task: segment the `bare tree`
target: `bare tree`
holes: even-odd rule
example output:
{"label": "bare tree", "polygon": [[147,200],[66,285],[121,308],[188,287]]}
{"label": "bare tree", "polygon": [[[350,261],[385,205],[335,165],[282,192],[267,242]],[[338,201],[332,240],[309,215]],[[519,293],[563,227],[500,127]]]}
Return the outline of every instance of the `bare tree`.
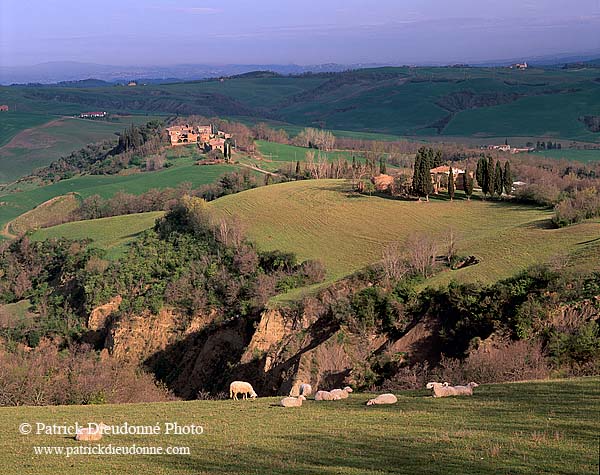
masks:
{"label": "bare tree", "polygon": [[396,281],[402,278],[409,272],[409,268],[406,257],[403,252],[400,243],[396,242],[392,242],[385,246],[382,253],[382,265],[386,278],[390,281]]}
{"label": "bare tree", "polygon": [[408,260],[412,270],[420,274],[426,278],[430,276],[434,268],[437,249],[435,239],[428,234],[424,233],[420,233],[418,234],[413,234],[407,239]]}

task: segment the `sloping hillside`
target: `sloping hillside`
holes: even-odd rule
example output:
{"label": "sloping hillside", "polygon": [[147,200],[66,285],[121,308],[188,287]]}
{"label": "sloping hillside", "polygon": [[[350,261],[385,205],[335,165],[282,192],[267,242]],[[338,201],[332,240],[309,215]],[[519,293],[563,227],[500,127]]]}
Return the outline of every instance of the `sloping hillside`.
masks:
{"label": "sloping hillside", "polygon": [[547,260],[558,254],[567,254],[576,250],[600,234],[600,222],[596,221],[560,229],[550,229],[549,222],[552,212],[537,208],[500,202],[474,200],[470,201],[458,200],[451,202],[441,199],[424,202],[394,200],[373,196],[358,196],[351,193],[349,183],[339,180],[299,181],[275,185],[221,198],[210,205],[218,212],[238,216],[247,224],[250,237],[264,249],[296,252],[301,259],[319,259],[325,264],[331,280],[342,277],[379,260],[384,244],[395,241],[404,243],[412,233],[426,232],[442,240],[451,228],[457,236],[459,254],[475,255],[482,261],[478,265],[455,271],[445,272],[433,278],[432,283],[442,283],[450,280],[491,282],[508,277],[533,264]]}

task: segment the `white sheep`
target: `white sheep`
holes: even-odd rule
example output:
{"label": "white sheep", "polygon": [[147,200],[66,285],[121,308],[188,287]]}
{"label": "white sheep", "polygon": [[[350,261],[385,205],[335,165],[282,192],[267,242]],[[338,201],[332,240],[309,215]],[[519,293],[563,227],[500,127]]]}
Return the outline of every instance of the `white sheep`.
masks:
{"label": "white sheep", "polygon": [[333,394],[335,396],[339,396],[339,399],[344,399],[348,398],[349,394],[353,392],[352,387],[351,389],[348,385],[342,389],[334,389],[330,391],[329,392]]}
{"label": "white sheep", "polygon": [[281,407],[301,407],[304,400],[306,400],[306,396],[301,395],[296,398],[297,397],[287,397],[283,398],[280,402]]}
{"label": "white sheep", "polygon": [[377,396],[376,398],[368,400],[366,404],[367,406],[376,405],[395,404],[397,401],[397,397],[394,395],[390,393],[385,393],[387,394],[382,394]]}
{"label": "white sheep", "polygon": [[462,396],[460,395],[472,396],[473,394],[473,388],[480,386],[478,384],[474,382],[470,382],[465,386],[454,386],[452,387],[456,393],[456,395]]}
{"label": "white sheep", "polygon": [[433,390],[433,397],[447,397],[451,396],[472,395],[473,393],[473,388],[478,386],[478,384],[473,382],[470,383],[466,386],[449,386],[448,382],[440,383],[435,382],[431,382],[426,385],[427,389]]}
{"label": "white sheep", "polygon": [[312,393],[312,387],[310,384],[304,383],[300,385],[299,390],[299,395],[307,397],[311,395]]}
{"label": "white sheep", "polygon": [[341,399],[340,396],[329,391],[318,391],[315,395],[315,401],[328,401],[337,400]]}
{"label": "white sheep", "polygon": [[450,388],[447,382],[442,383],[436,382],[429,382],[426,386],[427,389],[433,390],[433,397],[445,397],[455,395],[454,390]]}
{"label": "white sheep", "polygon": [[253,399],[257,397],[257,395],[250,383],[242,381],[235,381],[230,384],[230,398],[235,399],[233,400],[238,400],[237,394],[239,393],[243,394],[243,400],[247,399],[248,394]]}
{"label": "white sheep", "polygon": [[93,442],[98,441],[102,439],[104,430],[109,427],[102,423],[98,424],[92,423],[87,425],[88,427],[79,428],[76,433],[75,440],[80,441],[88,441]]}

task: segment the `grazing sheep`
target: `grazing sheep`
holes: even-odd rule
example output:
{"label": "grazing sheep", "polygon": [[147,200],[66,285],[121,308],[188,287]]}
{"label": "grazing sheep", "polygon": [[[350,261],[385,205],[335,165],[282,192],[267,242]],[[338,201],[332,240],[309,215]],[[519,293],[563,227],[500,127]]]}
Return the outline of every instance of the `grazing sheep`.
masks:
{"label": "grazing sheep", "polygon": [[247,399],[248,394],[253,399],[257,397],[257,395],[250,383],[242,381],[235,381],[230,384],[230,398],[235,399],[233,400],[238,400],[237,394],[239,393],[243,394],[243,400]]}
{"label": "grazing sheep", "polygon": [[394,395],[390,393],[385,393],[387,394],[382,394],[373,399],[370,399],[366,404],[367,406],[376,405],[395,404],[397,401],[397,397]]}
{"label": "grazing sheep", "polygon": [[307,397],[311,395],[312,393],[312,387],[310,384],[304,383],[300,385],[299,391],[299,395]]}
{"label": "grazing sheep", "polygon": [[87,425],[88,427],[79,428],[76,433],[75,440],[80,441],[88,441],[93,442],[101,440],[103,436],[104,429],[109,427],[102,423],[98,424],[92,423]]}
{"label": "grazing sheep", "polygon": [[280,402],[281,407],[301,407],[304,400],[306,400],[306,396],[301,395],[296,398],[297,397],[287,397],[283,398]]}
{"label": "grazing sheep", "polygon": [[350,393],[354,391],[348,386],[347,386],[342,389],[334,389],[329,392],[335,395],[339,396],[339,399],[344,399],[348,398],[349,394]]}
{"label": "grazing sheep", "polygon": [[315,395],[315,401],[326,401],[339,400],[340,396],[329,391],[318,391]]}

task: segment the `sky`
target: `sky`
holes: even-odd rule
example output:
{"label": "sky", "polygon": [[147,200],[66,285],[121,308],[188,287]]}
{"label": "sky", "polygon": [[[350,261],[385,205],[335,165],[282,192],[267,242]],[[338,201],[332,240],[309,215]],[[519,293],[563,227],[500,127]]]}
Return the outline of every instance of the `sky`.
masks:
{"label": "sky", "polygon": [[312,64],[335,63],[346,64],[369,63],[410,64],[470,62],[505,59],[526,59],[533,56],[561,53],[600,52],[600,0],[218,0],[0,0],[0,66],[22,66],[54,61],[74,61],[115,65],[232,64]]}

